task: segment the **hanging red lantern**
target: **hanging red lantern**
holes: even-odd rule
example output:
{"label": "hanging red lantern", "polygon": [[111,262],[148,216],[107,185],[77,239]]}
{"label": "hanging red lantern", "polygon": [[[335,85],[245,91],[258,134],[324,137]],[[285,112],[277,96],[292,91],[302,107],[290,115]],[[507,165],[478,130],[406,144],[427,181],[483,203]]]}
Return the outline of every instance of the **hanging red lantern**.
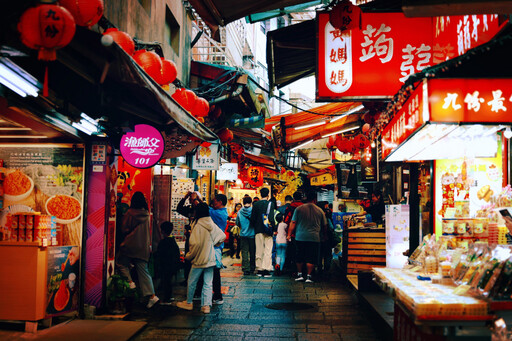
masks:
{"label": "hanging red lantern", "polygon": [[209,104],[207,100],[203,98],[199,97],[196,100],[192,109],[192,114],[196,117],[204,117],[208,116],[209,108]]}
{"label": "hanging red lantern", "polygon": [[104,35],[110,35],[113,39],[126,53],[130,55],[130,56],[134,54],[135,48],[135,44],[132,38],[126,32],[120,31],[116,28],[108,28],[104,33]]}
{"label": "hanging red lantern", "polygon": [[365,133],[367,133],[368,132],[370,128],[370,124],[369,123],[365,123],[362,128],[362,132]]}
{"label": "hanging red lantern", "polygon": [[222,128],[217,134],[219,138],[222,143],[228,143],[232,141],[234,137],[233,134],[233,132],[227,128]]}
{"label": "hanging red lantern", "polygon": [[369,144],[369,140],[362,134],[358,134],[354,139],[354,146],[358,148],[359,149],[363,149]]}
{"label": "hanging red lantern", "polygon": [[286,170],[283,166],[280,171],[280,174],[284,174],[286,171]]}
{"label": "hanging red lantern", "polygon": [[336,139],[336,135],[333,135],[329,137],[327,142],[326,145],[327,149],[330,149],[335,146]]}
{"label": "hanging red lantern", "polygon": [[156,53],[142,49],[135,52],[133,56],[134,60],[144,69],[144,71],[158,83],[161,78],[161,74],[162,64],[161,59]]}
{"label": "hanging red lantern", "polygon": [[63,7],[51,4],[45,4],[27,9],[22,15],[18,24],[18,30],[21,35],[21,40],[23,44],[30,48],[39,50],[38,59],[48,61],[56,60],[56,50],[61,48],[70,43],[75,33],[75,22],[70,12]]}
{"label": "hanging red lantern", "polygon": [[104,5],[103,0],[59,0],[59,4],[67,9],[73,16],[77,26],[85,26],[89,27],[94,25],[100,20],[103,15]]}
{"label": "hanging red lantern", "polygon": [[341,2],[340,2],[330,11],[329,16],[329,21],[333,27],[342,30],[348,30],[353,29],[360,28],[361,16],[361,9],[357,6],[353,5],[350,1],[346,0]]}
{"label": "hanging red lantern", "polygon": [[222,112],[221,108],[217,105],[214,105],[210,107],[210,110],[208,116],[210,119],[210,120],[214,121],[218,119],[221,116]]}
{"label": "hanging red lantern", "polygon": [[253,166],[254,167],[249,167],[247,170],[247,180],[250,185],[254,187],[261,187],[263,184],[263,172],[261,168]]}
{"label": "hanging red lantern", "polygon": [[173,61],[162,58],[161,59],[162,63],[161,78],[159,84],[161,85],[165,85],[173,82],[177,77],[177,67],[175,63]]}

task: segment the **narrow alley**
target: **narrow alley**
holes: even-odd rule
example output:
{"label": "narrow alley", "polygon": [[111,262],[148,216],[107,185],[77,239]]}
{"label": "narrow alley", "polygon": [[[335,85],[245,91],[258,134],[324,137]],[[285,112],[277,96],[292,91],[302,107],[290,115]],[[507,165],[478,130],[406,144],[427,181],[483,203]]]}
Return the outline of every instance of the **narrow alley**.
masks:
{"label": "narrow alley", "polygon": [[[279,277],[263,278],[255,276],[243,276],[240,265],[240,260],[224,257],[224,264],[228,267],[221,272],[224,295],[224,304],[214,305],[209,316],[200,312],[198,300],[193,311],[181,310],[174,306],[155,306],[149,316],[146,310],[141,308],[139,313],[132,313],[131,320],[148,322],[148,326],[131,339],[136,341],[149,340],[348,340],[352,341],[365,340],[379,340],[378,332],[374,328],[363,312],[351,290],[336,279],[312,283],[296,282],[286,274]],[[184,300],[186,292],[186,287],[178,285],[173,289],[176,301]]]}

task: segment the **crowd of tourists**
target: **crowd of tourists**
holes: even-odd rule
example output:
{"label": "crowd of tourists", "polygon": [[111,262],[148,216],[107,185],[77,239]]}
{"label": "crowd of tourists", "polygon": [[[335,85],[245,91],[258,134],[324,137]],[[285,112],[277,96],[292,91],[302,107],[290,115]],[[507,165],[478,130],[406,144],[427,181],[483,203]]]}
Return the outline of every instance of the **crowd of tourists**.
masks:
{"label": "crowd of tourists", "polygon": [[[208,206],[198,192],[190,192],[177,204],[177,212],[190,220],[186,230],[184,265],[180,261],[180,249],[172,236],[173,224],[165,221],[160,227],[163,238],[159,243],[155,255],[155,275],[159,280],[162,300],[156,296],[148,266],[150,252],[149,214],[146,201],[142,193],[133,195],[131,206],[123,220],[124,237],[117,260],[119,271],[128,279],[130,288],[137,287],[130,275],[130,267],[135,267],[143,295],[148,297],[147,309],[158,303],[168,305],[173,300],[171,282],[178,269],[183,267],[187,292],[187,300],[175,303],[180,309],[192,310],[194,297],[201,297],[201,312],[209,313],[212,305],[224,303],[221,288],[222,253],[226,236],[228,236],[228,255],[233,258],[241,259],[243,275],[267,278],[286,274],[298,281],[313,283],[315,278],[328,275],[332,257],[332,249],[339,239],[335,234],[332,222],[332,209],[327,202],[316,203],[316,192],[296,192],[291,196],[286,196],[283,206],[272,196],[267,188],[261,188],[260,193],[261,198],[246,195],[240,203],[229,203],[225,194],[216,194]],[[227,206],[233,206],[229,213]]]}

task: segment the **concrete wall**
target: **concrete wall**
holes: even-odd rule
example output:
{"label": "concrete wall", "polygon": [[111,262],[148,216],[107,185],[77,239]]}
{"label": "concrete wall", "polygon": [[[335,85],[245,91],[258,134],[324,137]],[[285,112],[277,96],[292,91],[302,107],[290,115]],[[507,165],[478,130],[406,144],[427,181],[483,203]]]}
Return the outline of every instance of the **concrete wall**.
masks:
{"label": "concrete wall", "polygon": [[[105,0],[105,9],[104,13],[105,17],[121,30],[126,32],[132,36],[145,42],[159,42],[162,46],[165,58],[174,61],[178,68],[178,78],[187,85],[189,83],[191,54],[190,44],[193,37],[191,37],[191,17],[184,6],[182,0]],[[168,8],[180,27],[178,55],[173,49],[166,38],[166,12]]]}

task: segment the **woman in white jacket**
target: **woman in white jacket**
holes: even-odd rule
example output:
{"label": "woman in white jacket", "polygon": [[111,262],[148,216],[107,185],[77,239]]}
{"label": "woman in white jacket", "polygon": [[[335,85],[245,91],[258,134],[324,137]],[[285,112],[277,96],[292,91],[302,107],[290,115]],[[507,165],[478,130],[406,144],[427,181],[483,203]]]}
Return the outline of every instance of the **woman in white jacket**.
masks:
{"label": "woman in white jacket", "polygon": [[189,242],[189,252],[185,255],[185,259],[190,261],[192,265],[188,278],[187,295],[187,300],[182,302],[177,302],[177,307],[188,310],[193,310],[193,298],[199,278],[203,274],[204,283],[202,288],[201,309],[202,313],[210,313],[210,307],[212,304],[212,285],[214,268],[216,264],[214,246],[223,242],[225,238],[225,234],[220,230],[210,217],[208,204],[202,203],[196,207],[195,218],[191,225],[191,232]]}

